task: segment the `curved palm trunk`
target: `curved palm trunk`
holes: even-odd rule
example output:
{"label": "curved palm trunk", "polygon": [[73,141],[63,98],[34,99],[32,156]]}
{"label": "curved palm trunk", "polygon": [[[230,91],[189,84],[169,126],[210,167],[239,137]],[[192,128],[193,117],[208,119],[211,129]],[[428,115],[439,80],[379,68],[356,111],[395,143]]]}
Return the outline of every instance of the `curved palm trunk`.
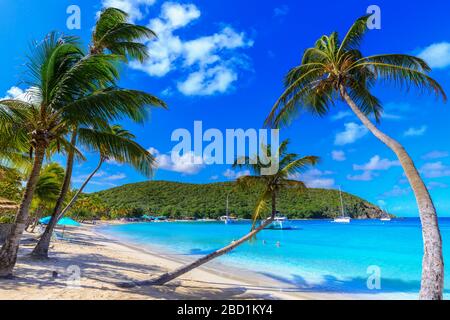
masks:
{"label": "curved palm trunk", "polygon": [[32,225],[30,231],[30,233],[34,233],[35,228],[37,225],[39,220],[42,216],[44,208],[41,206],[39,206],[36,211],[35,213],[35,217]]}
{"label": "curved palm trunk", "polygon": [[[50,244],[51,236],[58,220],[56,219],[63,206],[65,198],[70,188],[70,184],[72,175],[74,161],[75,151],[71,148],[68,153],[67,158],[65,175],[59,196],[54,207],[51,218],[45,230],[32,252],[31,255],[35,257],[42,258],[47,258]],[[75,148],[77,137],[77,129],[75,128],[72,133],[71,140],[71,145]]]}
{"label": "curved palm trunk", "polygon": [[14,225],[0,251],[0,277],[8,277],[12,276],[12,271],[15,265],[21,237],[27,222],[29,214],[29,210],[36,185],[37,184],[45,153],[45,147],[41,146],[36,146],[35,151],[35,155],[32,169],[26,185],[24,194],[16,216]]}
{"label": "curved palm trunk", "polygon": [[97,166],[94,171],[93,171],[85,181],[80,188],[73,197],[68,204],[61,212],[58,216],[58,220],[62,218],[67,211],[70,210],[70,209],[74,203],[75,203],[79,196],[83,191],[86,186],[92,178],[95,175],[102,165],[104,161],[102,157],[101,157],[99,162]]}
{"label": "curved palm trunk", "polygon": [[430,195],[411,158],[402,145],[379,130],[365,115],[346,92],[344,88],[341,88],[341,95],[348,104],[351,109],[362,122],[373,134],[376,137],[389,147],[397,156],[400,162],[414,193],[418,207],[422,228],[422,232],[424,251],[422,266],[422,275],[421,282],[420,299],[437,300],[443,298],[444,270],[444,265],[442,251],[442,241],[437,218],[436,210]]}
{"label": "curved palm trunk", "polygon": [[255,236],[258,233],[273,222],[276,214],[276,197],[274,193],[272,196],[272,212],[271,216],[267,219],[257,228],[253,230],[238,240],[233,242],[229,245],[213,252],[189,264],[183,266],[170,272],[165,273],[158,277],[154,279],[147,280],[141,281],[125,282],[116,284],[120,287],[127,288],[131,288],[136,286],[157,285],[163,285],[168,282],[173,280],[186,273],[210,261],[231,251]]}

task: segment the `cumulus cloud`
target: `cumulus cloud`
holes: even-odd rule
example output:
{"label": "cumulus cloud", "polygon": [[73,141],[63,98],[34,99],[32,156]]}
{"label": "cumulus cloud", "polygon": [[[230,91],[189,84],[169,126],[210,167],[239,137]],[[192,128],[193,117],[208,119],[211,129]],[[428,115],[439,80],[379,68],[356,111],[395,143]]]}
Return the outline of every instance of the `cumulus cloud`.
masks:
{"label": "cumulus cloud", "polygon": [[408,130],[404,132],[404,136],[409,137],[416,136],[420,136],[424,135],[427,130],[427,126],[425,125],[422,126],[418,128],[414,128],[412,127],[408,129]]}
{"label": "cumulus cloud", "polygon": [[425,177],[430,178],[434,178],[445,177],[450,176],[450,167],[446,165],[445,165],[440,161],[436,161],[438,162],[433,162],[424,164],[421,168],[420,171]]}
{"label": "cumulus cloud", "polygon": [[323,171],[313,168],[308,170],[303,173],[298,173],[290,176],[289,178],[291,179],[303,181],[307,187],[312,188],[322,188],[326,189],[333,188],[335,184],[335,180],[330,176],[334,173],[330,171]]}
{"label": "cumulus cloud", "polygon": [[174,155],[162,154],[156,149],[152,147],[147,150],[154,156],[157,162],[156,168],[171,171],[172,171],[188,175],[192,175],[198,173],[205,165],[203,161],[202,157],[196,155],[191,151],[186,153],[182,155]]}
{"label": "cumulus cloud", "polygon": [[[90,179],[89,184],[101,186],[106,187],[113,187],[117,185],[113,182],[115,181],[122,180],[126,178],[127,177],[124,173],[120,173],[110,174],[108,172],[101,170],[100,170]],[[81,175],[74,176],[72,180],[73,183],[80,184],[84,183],[89,176],[91,174],[79,174]]]}
{"label": "cumulus cloud", "polygon": [[274,15],[275,17],[279,17],[287,15],[289,12],[289,7],[287,5],[283,5],[279,7],[276,7],[274,10]]}
{"label": "cumulus cloud", "polygon": [[353,143],[359,139],[363,137],[368,133],[368,129],[363,125],[359,125],[353,122],[349,122],[351,123],[346,123],[344,124],[345,128],[345,130],[336,134],[334,143],[336,144],[334,145],[344,145]]}
{"label": "cumulus cloud", "polygon": [[430,152],[429,152],[423,155],[422,158],[422,159],[427,160],[437,159],[441,158],[445,158],[449,156],[449,154],[447,151],[443,151],[435,150]]}
{"label": "cumulus cloud", "polygon": [[372,171],[379,170],[387,170],[395,166],[400,166],[400,162],[396,160],[382,159],[379,155],[375,155],[370,159],[368,163],[361,165],[356,165],[358,164],[353,165],[353,169],[356,170]]}
{"label": "cumulus cloud", "polygon": [[372,180],[375,176],[379,176],[378,175],[377,171],[384,171],[396,166],[400,166],[400,162],[396,160],[382,159],[379,155],[375,155],[366,163],[361,165],[355,164],[353,166],[354,171],[362,171],[361,173],[354,175],[348,175],[347,178],[354,181],[368,181]]}
{"label": "cumulus cloud", "polygon": [[419,57],[423,59],[428,63],[431,68],[445,68],[450,66],[450,42],[441,42],[439,43],[435,43],[423,49],[418,55]]}
{"label": "cumulus cloud", "polygon": [[440,189],[444,188],[448,188],[448,186],[447,184],[435,181],[432,181],[428,183],[427,186],[429,190],[437,189],[442,188]]}
{"label": "cumulus cloud", "polygon": [[104,8],[111,7],[117,8],[123,10],[129,14],[129,20],[132,22],[143,19],[148,11],[148,7],[153,5],[156,0],[102,0],[102,4]]}
{"label": "cumulus cloud", "polygon": [[236,171],[229,169],[227,169],[227,170],[223,172],[223,176],[227,178],[227,179],[234,180],[239,178],[243,176],[247,176],[250,175],[250,171],[248,170],[240,171]]}
{"label": "cumulus cloud", "polygon": [[402,188],[397,185],[395,185],[392,190],[386,192],[381,195],[384,197],[400,197],[408,194],[411,192],[411,188],[410,187]]}
{"label": "cumulus cloud", "polygon": [[332,159],[336,161],[344,161],[346,160],[346,156],[344,151],[340,150],[333,150],[331,154],[332,155]]}
{"label": "cumulus cloud", "polygon": [[348,111],[339,111],[339,112],[329,118],[333,121],[336,121],[349,117],[353,115],[352,112]]}
{"label": "cumulus cloud", "polygon": [[15,86],[12,86],[11,88],[7,90],[6,94],[4,97],[0,98],[0,100],[7,99],[14,99],[26,102],[38,102],[39,98],[37,97],[33,88],[29,88],[25,90]]}
{"label": "cumulus cloud", "polygon": [[193,4],[183,4],[171,2],[165,2],[161,7],[161,12],[159,16],[149,21],[148,27],[157,33],[158,38],[153,39],[146,44],[150,53],[150,58],[144,63],[134,61],[129,64],[132,68],[143,71],[152,76],[162,77],[176,69],[188,74],[177,81],[176,87],[182,94],[204,96],[227,92],[238,78],[241,71],[248,68],[248,58],[241,50],[253,46],[253,41],[248,39],[244,33],[235,31],[231,26],[225,26],[220,30],[212,34],[192,39],[185,39],[180,37],[179,32],[193,23],[201,17],[201,11]]}

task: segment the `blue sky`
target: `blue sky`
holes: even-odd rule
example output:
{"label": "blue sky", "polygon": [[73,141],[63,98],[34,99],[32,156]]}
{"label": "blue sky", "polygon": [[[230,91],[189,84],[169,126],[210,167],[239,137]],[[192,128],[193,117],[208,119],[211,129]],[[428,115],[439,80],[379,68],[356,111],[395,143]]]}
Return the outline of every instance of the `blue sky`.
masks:
{"label": "blue sky", "polygon": [[[432,76],[450,93],[450,34],[448,24],[450,5],[447,1],[395,1],[301,1],[297,0],[273,1],[213,1],[202,0],[180,1],[142,0],[45,0],[39,1],[1,0],[0,38],[4,46],[0,53],[0,97],[15,96],[26,88],[19,83],[30,41],[42,39],[51,29],[80,36],[87,46],[96,14],[103,6],[117,6],[129,12],[134,22],[150,26],[158,33],[159,39],[148,43],[151,59],[142,65],[135,63],[123,68],[121,82],[122,87],[144,90],[165,99],[171,110],[154,110],[148,123],[142,126],[123,121],[124,125],[135,133],[143,147],[156,149],[161,164],[153,179],[201,183],[230,180],[240,174],[225,165],[195,165],[188,163],[173,163],[167,155],[175,144],[169,137],[177,127],[192,130],[194,121],[201,120],[205,129],[260,128],[273,103],[282,92],[282,78],[289,69],[299,63],[303,50],[312,45],[316,39],[335,30],[343,34],[355,19],[365,13],[368,6],[374,4],[381,8],[381,30],[370,30],[361,48],[366,55],[377,53],[407,53],[419,55],[427,60],[433,68]],[[327,117],[319,118],[304,114],[281,132],[282,138],[290,138],[292,150],[303,155],[317,155],[322,159],[319,165],[300,177],[311,186],[331,188],[340,186],[347,191],[384,206],[392,213],[404,216],[417,216],[415,200],[393,153],[367,132],[344,104],[339,103]],[[441,216],[450,216],[450,148],[448,120],[450,115],[449,107],[436,98],[413,91],[406,92],[394,87],[380,85],[374,90],[385,106],[385,116],[380,126],[382,130],[399,140],[411,154],[430,189]],[[88,187],[88,192],[146,179],[127,166],[108,162]],[[97,155],[89,155],[89,161],[76,164],[73,184],[76,188],[97,162]],[[67,30],[67,6],[74,4],[81,8],[81,30]]]}

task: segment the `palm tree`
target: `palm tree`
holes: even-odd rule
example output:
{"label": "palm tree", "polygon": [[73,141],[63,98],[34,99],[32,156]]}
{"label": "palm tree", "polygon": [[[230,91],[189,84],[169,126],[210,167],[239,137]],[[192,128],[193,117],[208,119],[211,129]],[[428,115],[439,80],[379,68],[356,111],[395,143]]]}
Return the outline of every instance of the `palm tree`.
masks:
{"label": "palm tree", "polygon": [[58,215],[55,219],[51,219],[48,224],[46,229],[42,235],[32,253],[35,256],[47,256],[53,230],[59,220],[74,204],[86,186],[98,171],[106,160],[114,160],[120,163],[126,163],[130,164],[141,173],[147,176],[151,176],[153,166],[155,161],[153,156],[144,148],[134,141],[135,137],[132,133],[124,129],[119,125],[114,125],[97,129],[83,128],[79,128],[79,139],[81,144],[92,151],[97,151],[100,155],[98,164],[94,170],[87,178],[64,209]]}
{"label": "palm tree", "polygon": [[50,163],[43,167],[40,173],[38,182],[37,182],[34,195],[34,200],[36,209],[34,213],[34,220],[30,232],[34,232],[35,227],[38,221],[41,217],[45,209],[52,205],[56,200],[59,194],[63,181],[65,173],[63,168],[57,163]]}
{"label": "palm tree", "polygon": [[161,103],[157,98],[140,91],[122,89],[115,86],[115,80],[118,76],[116,66],[117,57],[112,55],[96,55],[85,57],[73,37],[60,37],[55,33],[51,33],[42,42],[35,46],[27,66],[31,97],[30,101],[10,100],[0,100],[0,128],[3,137],[8,136],[29,148],[33,164],[16,217],[13,227],[0,251],[0,277],[10,277],[17,258],[19,242],[27,222],[30,206],[45,154],[51,144],[62,145],[71,145],[65,139],[68,129],[76,125],[95,125],[127,116],[142,119],[146,116],[144,105],[160,105]]}
{"label": "palm tree", "polygon": [[[155,36],[154,32],[144,26],[140,26],[132,24],[126,22],[128,17],[127,13],[116,8],[106,8],[101,13],[92,34],[92,39],[89,51],[89,55],[98,55],[107,52],[119,56],[122,60],[135,59],[143,62],[148,56],[147,50],[146,46],[137,41],[142,40],[150,39]],[[69,190],[73,170],[74,160],[74,151],[68,150],[66,162],[66,173],[61,191],[52,213],[50,221],[45,230],[45,236],[50,238],[57,218],[61,214],[67,194]],[[43,238],[36,246],[32,253],[34,257],[48,258],[49,240]],[[71,137],[70,141],[73,146],[77,145],[78,131],[78,127],[76,124],[71,130]],[[165,107],[164,102],[160,101],[159,105]],[[141,119],[137,118],[133,119],[137,121]]]}
{"label": "palm tree", "polygon": [[267,125],[276,127],[288,124],[296,112],[302,109],[321,116],[325,115],[337,99],[342,98],[353,112],[368,129],[397,155],[415,195],[421,217],[424,250],[420,299],[442,299],[444,271],[443,267],[442,244],[435,207],[428,191],[408,153],[400,143],[379,130],[369,118],[371,114],[378,123],[382,115],[382,107],[380,101],[370,92],[378,79],[409,88],[413,87],[433,92],[446,100],[446,96],[441,86],[428,75],[430,68],[421,58],[403,54],[383,54],[368,56],[363,56],[359,49],[360,43],[367,29],[367,17],[362,17],[355,21],[341,42],[336,31],[329,36],[323,36],[316,42],[314,47],[306,49],[300,65],[290,70],[285,79],[285,90],[273,107],[266,121]]}
{"label": "palm tree", "polygon": [[126,59],[130,58],[139,60],[141,62],[145,61],[148,57],[148,51],[146,46],[137,40],[147,40],[156,36],[154,32],[146,27],[133,24],[127,22],[128,18],[128,14],[121,10],[116,8],[111,7],[103,10],[99,17],[92,35],[92,42],[90,46],[90,54],[97,54],[103,53],[106,51],[120,56]]}
{"label": "palm tree", "polygon": [[[255,207],[253,215],[253,224],[249,233],[228,245],[176,270],[169,272],[163,274],[157,278],[145,281],[120,283],[119,286],[124,287],[130,287],[146,285],[162,285],[210,261],[231,251],[240,245],[253,238],[259,232],[272,223],[276,215],[276,200],[278,195],[285,190],[289,189],[301,192],[305,191],[305,186],[303,182],[291,178],[302,172],[309,166],[314,165],[318,162],[318,157],[314,156],[308,156],[300,158],[296,153],[287,153],[288,139],[280,144],[277,157],[272,157],[270,153],[271,147],[266,145],[264,154],[274,161],[279,158],[279,169],[271,175],[263,175],[261,171],[266,165],[267,161],[263,161],[263,157],[255,156],[251,159],[247,157],[237,159],[234,166],[242,167],[243,166],[249,167],[254,175],[240,177],[237,181],[237,187],[254,189],[260,187],[262,190]],[[257,226],[257,223],[263,213],[270,211],[270,216]],[[271,209],[267,208],[269,203],[271,203]]]}

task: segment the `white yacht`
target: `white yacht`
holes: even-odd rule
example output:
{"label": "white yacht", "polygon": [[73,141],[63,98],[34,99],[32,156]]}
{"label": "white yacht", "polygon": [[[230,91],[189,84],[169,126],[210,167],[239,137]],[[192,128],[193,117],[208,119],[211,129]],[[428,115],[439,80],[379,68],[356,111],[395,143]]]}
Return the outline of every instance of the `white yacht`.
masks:
{"label": "white yacht", "polygon": [[287,217],[277,215],[274,219],[274,221],[268,226],[264,229],[281,230],[285,230],[292,229],[292,227]]}
{"label": "white yacht", "polygon": [[220,219],[222,221],[226,224],[228,224],[233,222],[237,219],[236,218],[230,217],[229,214],[229,196],[227,193],[226,204],[226,214],[225,216],[221,216]]}
{"label": "white yacht", "polygon": [[351,219],[350,217],[345,215],[342,194],[341,188],[339,188],[340,199],[341,207],[341,216],[334,218],[333,222],[338,223],[350,223]]}

